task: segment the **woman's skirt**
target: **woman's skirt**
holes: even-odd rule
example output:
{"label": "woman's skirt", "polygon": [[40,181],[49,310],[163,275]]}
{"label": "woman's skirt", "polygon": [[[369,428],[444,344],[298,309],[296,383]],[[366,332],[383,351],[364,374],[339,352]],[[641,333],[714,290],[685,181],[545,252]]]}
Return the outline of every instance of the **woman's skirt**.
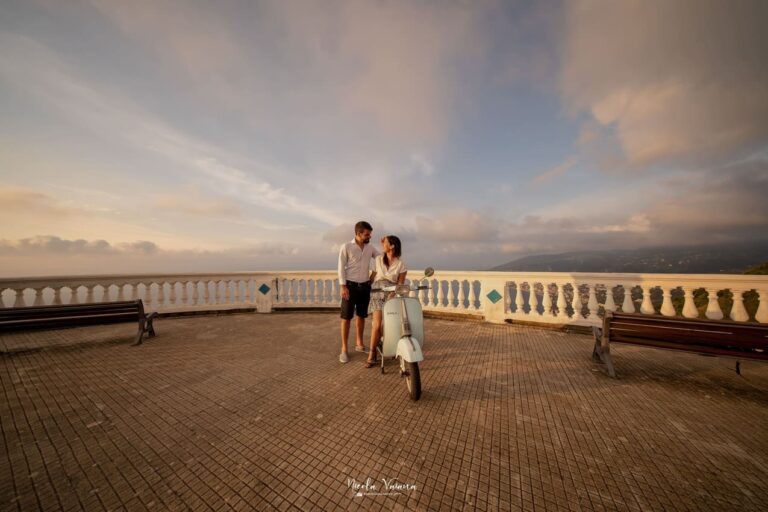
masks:
{"label": "woman's skirt", "polygon": [[[387,299],[391,292],[380,292],[372,292],[369,308],[369,313],[376,311],[381,311]],[[395,282],[385,279],[377,280],[373,283],[372,288],[380,288],[395,285]]]}

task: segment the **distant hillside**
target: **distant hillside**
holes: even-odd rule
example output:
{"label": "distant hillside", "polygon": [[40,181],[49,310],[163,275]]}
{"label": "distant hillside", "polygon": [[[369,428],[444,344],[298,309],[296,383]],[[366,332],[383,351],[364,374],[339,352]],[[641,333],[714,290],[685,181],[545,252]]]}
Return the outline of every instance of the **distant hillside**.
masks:
{"label": "distant hillside", "polygon": [[742,274],[748,269],[758,267],[768,260],[768,242],[757,242],[748,244],[688,247],[660,247],[628,250],[585,251],[526,256],[491,269],[500,271],[585,272],[635,273],[725,273]]}

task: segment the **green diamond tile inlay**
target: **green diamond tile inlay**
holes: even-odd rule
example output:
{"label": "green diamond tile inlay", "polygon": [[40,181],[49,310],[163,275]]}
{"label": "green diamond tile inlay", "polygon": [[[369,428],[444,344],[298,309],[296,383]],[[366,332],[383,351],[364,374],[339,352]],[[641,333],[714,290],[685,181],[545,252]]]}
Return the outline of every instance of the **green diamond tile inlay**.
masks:
{"label": "green diamond tile inlay", "polygon": [[487,294],[487,298],[493,303],[496,303],[503,298],[502,297],[495,289],[493,290]]}
{"label": "green diamond tile inlay", "polygon": [[271,288],[266,284],[262,284],[258,289],[263,295],[265,295],[269,292]]}

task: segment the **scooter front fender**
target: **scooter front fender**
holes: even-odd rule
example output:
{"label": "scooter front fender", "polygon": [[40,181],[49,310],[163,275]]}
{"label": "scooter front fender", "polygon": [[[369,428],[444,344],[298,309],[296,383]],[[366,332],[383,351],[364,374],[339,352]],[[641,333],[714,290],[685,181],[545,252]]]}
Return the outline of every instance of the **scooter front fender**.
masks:
{"label": "scooter front fender", "polygon": [[421,345],[417,339],[413,337],[402,337],[398,342],[396,353],[396,356],[401,357],[407,362],[419,362],[424,359],[423,354],[421,349]]}

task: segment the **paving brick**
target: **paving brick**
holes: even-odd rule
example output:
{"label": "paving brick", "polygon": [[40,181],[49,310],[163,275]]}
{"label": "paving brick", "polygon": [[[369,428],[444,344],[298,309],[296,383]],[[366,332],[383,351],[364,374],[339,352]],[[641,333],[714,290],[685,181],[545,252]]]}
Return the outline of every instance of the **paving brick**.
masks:
{"label": "paving brick", "polygon": [[[268,315],[246,314],[158,319],[158,337],[131,348],[132,330],[127,324],[1,335],[0,340],[0,421],[3,437],[0,453],[0,506],[1,510],[554,510],[762,510],[768,506],[768,365],[744,364],[742,377],[735,374],[732,361],[618,345],[613,354],[621,379],[608,379],[590,359],[591,339],[587,336],[516,326],[427,319],[422,400],[411,402],[392,362],[386,375],[362,367],[366,355],[353,352],[347,365],[337,363],[338,317],[330,314],[296,313]],[[400,494],[356,496],[347,482],[369,479],[383,492],[383,477],[417,486]]]}

